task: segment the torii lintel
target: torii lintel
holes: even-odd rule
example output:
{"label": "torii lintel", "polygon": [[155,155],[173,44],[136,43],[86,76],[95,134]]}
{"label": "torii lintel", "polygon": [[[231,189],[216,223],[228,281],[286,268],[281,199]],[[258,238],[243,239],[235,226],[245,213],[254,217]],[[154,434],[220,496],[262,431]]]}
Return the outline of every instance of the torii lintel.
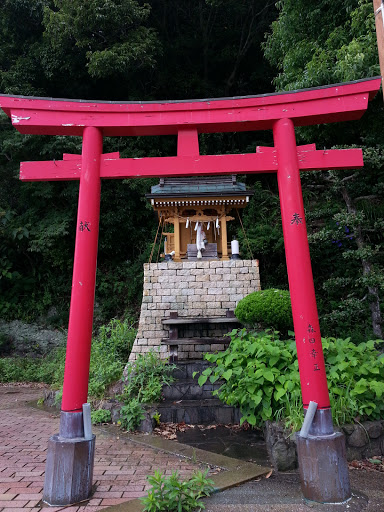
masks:
{"label": "torii lintel", "polygon": [[[131,158],[120,159],[118,154],[102,154],[100,162],[100,177],[110,179],[167,177],[176,176],[192,176],[259,173],[276,173],[278,169],[277,153],[274,147],[257,147],[255,153],[241,154],[207,155],[165,157]],[[314,145],[297,146],[297,153],[300,171],[334,169],[332,170],[359,168],[363,166],[362,149],[326,150],[316,150]],[[80,155],[63,155],[63,160],[22,162],[20,169],[20,180],[25,181],[45,181],[76,180],[80,179],[82,163]]]}

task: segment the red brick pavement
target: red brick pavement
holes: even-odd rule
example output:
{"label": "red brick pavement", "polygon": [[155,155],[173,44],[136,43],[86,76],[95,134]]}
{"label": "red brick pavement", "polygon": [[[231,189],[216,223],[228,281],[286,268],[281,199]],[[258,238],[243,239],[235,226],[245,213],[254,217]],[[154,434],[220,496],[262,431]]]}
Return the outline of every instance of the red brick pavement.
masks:
{"label": "red brick pavement", "polygon": [[[44,479],[45,462],[48,439],[51,435],[58,432],[59,422],[59,414],[46,412],[32,407],[27,402],[35,401],[42,396],[42,390],[34,387],[15,387],[2,385],[0,389],[0,512],[14,512],[18,510],[25,512],[36,512],[42,509],[41,503]],[[175,455],[163,453],[148,447],[144,447],[126,439],[99,432],[95,429],[97,438],[94,473],[94,481],[95,491],[91,499],[86,504],[66,507],[50,507],[45,511],[54,512],[64,510],[68,512],[92,512],[104,509],[109,506],[125,502],[144,495],[149,486],[146,479],[147,475],[153,474],[155,470],[160,470],[169,475],[176,469],[182,477],[189,477],[199,466]]]}

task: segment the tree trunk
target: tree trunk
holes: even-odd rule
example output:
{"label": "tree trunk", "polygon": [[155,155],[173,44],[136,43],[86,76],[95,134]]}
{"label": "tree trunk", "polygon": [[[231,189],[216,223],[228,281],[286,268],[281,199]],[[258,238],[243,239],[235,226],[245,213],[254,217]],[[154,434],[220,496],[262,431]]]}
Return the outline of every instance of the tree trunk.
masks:
{"label": "tree trunk", "polygon": [[[381,339],[383,336],[381,325],[382,321],[380,305],[380,299],[378,289],[376,286],[368,286],[369,307],[371,312],[372,326],[374,335]],[[352,199],[345,186],[342,186],[341,191],[346,204],[348,213],[356,215],[357,211]],[[356,242],[359,249],[363,249],[365,246],[361,225],[357,223],[356,228]],[[362,257],[361,261],[363,269],[363,275],[368,276],[371,272],[371,263]]]}

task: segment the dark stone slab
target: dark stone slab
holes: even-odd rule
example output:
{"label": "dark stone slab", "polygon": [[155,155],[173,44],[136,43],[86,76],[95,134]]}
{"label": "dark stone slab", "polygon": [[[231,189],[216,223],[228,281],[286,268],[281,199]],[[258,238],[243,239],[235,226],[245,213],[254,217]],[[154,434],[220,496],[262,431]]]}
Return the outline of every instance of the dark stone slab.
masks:
{"label": "dark stone slab", "polygon": [[383,434],[384,430],[383,426],[383,422],[379,421],[373,421],[371,422],[363,422],[362,425],[363,427],[366,431],[370,439],[376,439],[380,437]]}
{"label": "dark stone slab", "polygon": [[369,437],[365,428],[364,428],[360,425],[355,425],[354,431],[352,433],[348,438],[348,445],[352,447],[356,447],[357,448],[365,446],[369,441]]}
{"label": "dark stone slab", "polygon": [[161,415],[161,421],[167,423],[177,423],[184,422],[188,424],[232,424],[239,423],[240,417],[240,413],[238,409],[225,405],[218,400],[212,399],[204,400],[182,400],[169,404],[166,403],[157,405],[157,410]]}

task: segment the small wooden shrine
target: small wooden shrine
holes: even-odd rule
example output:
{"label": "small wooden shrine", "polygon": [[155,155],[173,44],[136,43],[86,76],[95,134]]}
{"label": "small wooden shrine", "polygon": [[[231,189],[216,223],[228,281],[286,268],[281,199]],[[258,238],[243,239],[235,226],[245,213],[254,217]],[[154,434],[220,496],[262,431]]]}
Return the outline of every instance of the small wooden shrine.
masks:
{"label": "small wooden shrine", "polygon": [[[234,220],[237,210],[246,206],[253,192],[246,189],[245,184],[237,181],[235,174],[227,176],[184,177],[175,177],[161,178],[158,185],[151,187],[151,193],[146,195],[159,217],[159,222],[162,226],[165,238],[164,251],[166,255],[172,253],[174,261],[204,259],[214,259],[229,260],[231,256],[231,245],[228,241],[227,232],[227,222]],[[173,225],[173,232],[167,231],[167,224]]]}

